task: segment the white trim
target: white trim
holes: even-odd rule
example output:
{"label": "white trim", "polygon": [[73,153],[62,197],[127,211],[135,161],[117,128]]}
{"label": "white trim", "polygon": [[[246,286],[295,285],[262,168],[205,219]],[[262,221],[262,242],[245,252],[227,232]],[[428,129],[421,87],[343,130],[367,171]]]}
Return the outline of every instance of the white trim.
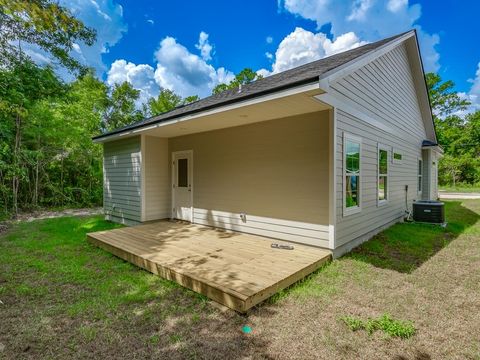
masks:
{"label": "white trim", "polygon": [[233,104],[223,105],[210,110],[202,111],[194,114],[186,115],[173,119],[164,121],[151,125],[147,124],[143,127],[138,128],[96,139],[92,140],[96,143],[101,143],[114,140],[123,137],[127,137],[157,128],[198,118],[239,108],[263,102],[285,97],[297,94],[319,89],[319,84],[317,79],[316,81],[310,84],[295,87],[250,99],[236,102]]}
{"label": "white trim", "polygon": [[390,134],[394,132],[392,128],[386,125],[385,122],[377,120],[363,112],[360,106],[352,101],[346,98],[339,99],[339,96],[330,94],[322,94],[314,96],[316,99],[333,107],[338,108],[344,111],[370,125],[378,129],[380,129]]}
{"label": "white trim", "polygon": [[145,173],[146,169],[145,165],[146,153],[145,149],[146,145],[145,135],[142,134],[140,137],[140,164],[141,188],[140,192],[141,204],[141,216],[140,218],[142,222],[146,220],[146,203],[145,199],[146,195],[145,193],[146,187],[145,181],[146,177]]}
{"label": "white trim", "polygon": [[[358,136],[344,132],[343,133],[343,182],[342,187],[343,197],[342,201],[343,211],[343,217],[355,214],[360,212],[362,208],[362,188],[363,184],[362,175],[362,138]],[[358,199],[358,205],[354,207],[346,207],[346,187],[345,189],[346,181],[346,145],[348,139],[359,144],[359,179],[357,199]]]}
{"label": "white trim", "polygon": [[[387,146],[380,143],[378,143],[377,146],[377,189],[376,193],[377,203],[377,207],[386,205],[388,203],[390,195],[389,193],[390,187],[390,169],[389,154],[390,148]],[[387,152],[387,173],[381,175],[380,172],[380,151],[382,150]],[[385,195],[385,199],[381,200],[379,198],[379,192],[380,176],[386,176],[387,178],[386,190]]]}
{"label": "white trim", "polygon": [[179,151],[172,152],[171,167],[172,171],[171,172],[171,192],[172,196],[171,197],[172,201],[171,212],[171,219],[175,219],[175,213],[174,209],[176,205],[175,202],[175,178],[176,180],[175,171],[176,171],[175,166],[175,155],[188,154],[190,158],[188,171],[191,178],[190,189],[191,218],[191,223],[194,223],[194,207],[193,200],[194,184],[193,161],[194,163],[193,156],[193,150],[183,150]]}
{"label": "white trim", "polygon": [[[416,190],[418,195],[422,195],[424,183],[424,170],[423,166],[424,166],[423,158],[421,157],[417,157],[416,170],[417,180],[416,184],[417,186]],[[419,189],[419,178],[421,178],[421,182],[420,191]],[[418,169],[421,169],[421,174],[418,173]],[[420,167],[419,166],[419,161],[423,162],[422,163]]]}
{"label": "white trim", "polygon": [[337,113],[336,107],[329,110],[329,183],[329,248],[334,250],[335,246],[336,218],[337,200],[337,166],[336,162],[337,158],[336,156],[337,148],[337,125],[336,121]]}

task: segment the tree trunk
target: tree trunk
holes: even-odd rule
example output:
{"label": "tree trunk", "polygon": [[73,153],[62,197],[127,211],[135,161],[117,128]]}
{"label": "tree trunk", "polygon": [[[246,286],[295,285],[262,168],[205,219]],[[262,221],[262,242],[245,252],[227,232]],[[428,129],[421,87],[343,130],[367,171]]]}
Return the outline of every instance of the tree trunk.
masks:
{"label": "tree trunk", "polygon": [[62,148],[61,159],[61,194],[61,203],[62,207],[64,203],[64,186],[63,182],[64,172],[64,161],[63,150]]}
{"label": "tree trunk", "polygon": [[37,159],[36,163],[35,170],[34,187],[33,204],[35,207],[38,205],[38,196],[39,178],[39,164],[38,153],[37,155]]}
{"label": "tree trunk", "polygon": [[20,164],[19,158],[21,138],[21,118],[19,114],[17,114],[15,122],[15,141],[13,155],[14,175],[12,180],[13,202],[13,215],[15,219],[18,214],[18,202],[19,180],[19,162]]}

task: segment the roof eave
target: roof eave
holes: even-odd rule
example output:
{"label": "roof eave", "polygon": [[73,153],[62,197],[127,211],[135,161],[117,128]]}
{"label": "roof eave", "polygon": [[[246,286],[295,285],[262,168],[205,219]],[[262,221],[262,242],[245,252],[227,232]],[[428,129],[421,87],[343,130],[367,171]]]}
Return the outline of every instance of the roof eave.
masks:
{"label": "roof eave", "polygon": [[120,137],[127,137],[140,134],[142,132],[161,126],[167,125],[175,122],[179,122],[208,115],[219,112],[227,111],[231,109],[254,104],[260,102],[318,89],[320,89],[318,77],[307,79],[281,87],[271,89],[258,93],[224,102],[220,104],[216,104],[209,107],[176,115],[169,118],[163,118],[157,121],[153,121],[146,124],[140,124],[136,126],[125,129],[120,129],[104,134],[96,136],[91,139],[96,143],[101,143],[114,140]]}

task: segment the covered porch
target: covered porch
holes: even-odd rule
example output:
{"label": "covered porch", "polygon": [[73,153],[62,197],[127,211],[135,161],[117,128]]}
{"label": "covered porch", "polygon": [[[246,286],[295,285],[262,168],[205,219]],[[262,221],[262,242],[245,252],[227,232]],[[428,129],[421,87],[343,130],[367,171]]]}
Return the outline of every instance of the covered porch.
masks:
{"label": "covered porch", "polygon": [[218,110],[160,123],[110,139],[104,143],[105,200],[104,205],[107,218],[130,225],[161,219],[174,219],[331,249],[333,244],[334,160],[333,108],[314,97],[321,92],[317,87],[304,87],[265,99],[256,99]]}
{"label": "covered porch", "polygon": [[117,256],[164,278],[174,281],[219,303],[240,312],[245,312],[252,307],[318,269],[331,258],[331,251],[295,244],[293,250],[272,248],[271,243],[283,243],[276,240],[253,235],[234,232],[177,221],[157,221],[146,224],[107,231],[102,231],[88,234],[88,240],[93,244],[108,251]]}

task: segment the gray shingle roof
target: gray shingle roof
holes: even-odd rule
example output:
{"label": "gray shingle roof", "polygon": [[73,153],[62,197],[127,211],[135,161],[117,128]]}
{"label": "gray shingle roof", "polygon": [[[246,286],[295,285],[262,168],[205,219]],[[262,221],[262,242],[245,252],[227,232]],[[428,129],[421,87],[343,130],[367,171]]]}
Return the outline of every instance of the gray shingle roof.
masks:
{"label": "gray shingle roof", "polygon": [[221,93],[207,97],[192,103],[178,107],[170,111],[111,131],[95,137],[93,139],[100,139],[107,136],[120,133],[184,116],[204,111],[223,105],[225,105],[285,89],[318,81],[321,75],[347,63],[392,41],[402,36],[407,33],[403,33],[394,36],[350,50],[340,53],[276,74],[263,78],[242,86],[241,92],[236,89],[227,90]]}

